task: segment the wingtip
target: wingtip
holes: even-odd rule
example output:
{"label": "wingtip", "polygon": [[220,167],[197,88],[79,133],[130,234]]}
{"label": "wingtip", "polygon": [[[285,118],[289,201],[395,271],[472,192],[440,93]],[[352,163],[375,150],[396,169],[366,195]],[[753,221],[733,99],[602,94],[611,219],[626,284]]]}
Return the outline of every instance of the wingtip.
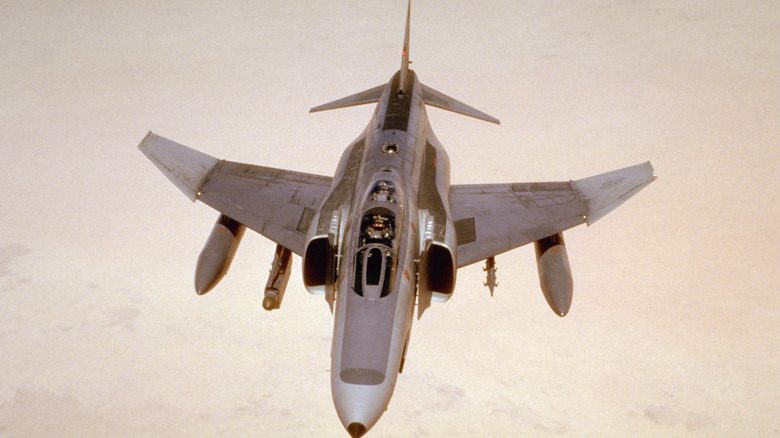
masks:
{"label": "wingtip", "polygon": [[206,178],[218,163],[219,160],[209,155],[190,148],[157,135],[150,131],[144,138],[139,146],[142,153],[172,182],[194,202],[200,196],[200,189]]}
{"label": "wingtip", "polygon": [[156,134],[155,134],[150,130],[143,138],[139,144],[138,144],[137,148],[143,150],[145,149],[147,144],[151,139],[152,138],[156,136]]}
{"label": "wingtip", "polygon": [[652,178],[651,182],[653,182],[657,180],[658,179],[658,175],[651,162],[648,160],[646,163],[649,168],[649,169],[651,172]]}
{"label": "wingtip", "polygon": [[584,219],[589,226],[622,204],[653,181],[655,177],[655,172],[649,162],[643,163],[596,175],[571,182],[572,186],[579,194],[585,202],[585,207]]}

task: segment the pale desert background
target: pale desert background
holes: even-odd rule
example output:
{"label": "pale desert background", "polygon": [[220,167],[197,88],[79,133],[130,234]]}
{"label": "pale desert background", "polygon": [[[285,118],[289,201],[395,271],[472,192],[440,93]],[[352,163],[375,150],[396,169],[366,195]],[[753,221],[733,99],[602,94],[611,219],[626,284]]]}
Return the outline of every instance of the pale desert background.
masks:
{"label": "pale desert background", "polygon": [[[413,2],[411,56],[420,81],[501,119],[500,127],[430,108],[431,125],[451,156],[453,183],[541,181],[575,179],[651,160],[660,179],[596,224],[565,233],[576,287],[572,310],[563,320],[552,313],[540,293],[532,246],[497,257],[499,287],[490,299],[479,264],[462,269],[452,301],[432,306],[414,328],[407,362],[387,411],[369,437],[515,436],[780,437],[780,304],[778,267],[780,199],[780,1],[616,1],[594,0],[581,2],[483,1]],[[281,311],[266,313],[259,305],[275,245],[258,235],[247,233],[227,278],[207,296],[194,295],[193,266],[218,214],[202,204],[191,204],[135,147],[149,130],[221,158],[331,175],[344,147],[362,131],[374,108],[369,106],[308,115],[311,107],[388,81],[399,67],[406,3],[399,0],[384,2],[337,1],[107,2],[7,2],[0,6],[0,418],[0,436],[172,436],[346,437],[331,401],[329,375],[332,316],[321,296],[310,296],[302,286],[298,257]]]}

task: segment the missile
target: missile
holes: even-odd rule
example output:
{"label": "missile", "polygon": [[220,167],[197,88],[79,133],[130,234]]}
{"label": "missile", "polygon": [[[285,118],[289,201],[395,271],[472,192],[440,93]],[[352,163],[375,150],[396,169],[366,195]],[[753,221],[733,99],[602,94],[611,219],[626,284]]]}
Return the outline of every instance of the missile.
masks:
{"label": "missile", "polygon": [[292,259],[290,250],[280,245],[277,245],[272,263],[269,277],[266,284],[262,305],[265,310],[269,311],[280,308],[281,304],[291,272],[291,267]]}
{"label": "missile", "polygon": [[535,242],[535,246],[540,285],[545,298],[552,310],[558,315],[562,317],[569,311],[572,299],[573,283],[571,271],[563,238],[561,232]]}
{"label": "missile", "polygon": [[487,273],[487,277],[485,281],[483,285],[489,287],[491,298],[494,292],[494,288],[498,286],[496,274],[497,269],[495,265],[495,257],[490,257],[486,259],[486,264],[483,270]]}
{"label": "missile", "polygon": [[198,259],[195,272],[195,289],[198,294],[202,295],[213,289],[226,274],[230,266],[246,227],[242,224],[221,213]]}

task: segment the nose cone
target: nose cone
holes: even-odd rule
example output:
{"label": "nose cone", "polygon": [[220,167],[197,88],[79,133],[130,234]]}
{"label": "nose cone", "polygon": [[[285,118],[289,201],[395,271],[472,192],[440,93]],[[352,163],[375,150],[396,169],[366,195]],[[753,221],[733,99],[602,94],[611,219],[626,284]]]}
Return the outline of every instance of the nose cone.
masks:
{"label": "nose cone", "polygon": [[388,406],[393,390],[393,383],[389,378],[380,384],[372,385],[349,384],[336,377],[332,382],[333,400],[337,413],[345,428],[352,437],[358,437],[362,436],[375,425]]}
{"label": "nose cone", "polygon": [[352,438],[359,438],[363,436],[367,431],[366,427],[362,423],[355,422],[348,425],[347,430]]}

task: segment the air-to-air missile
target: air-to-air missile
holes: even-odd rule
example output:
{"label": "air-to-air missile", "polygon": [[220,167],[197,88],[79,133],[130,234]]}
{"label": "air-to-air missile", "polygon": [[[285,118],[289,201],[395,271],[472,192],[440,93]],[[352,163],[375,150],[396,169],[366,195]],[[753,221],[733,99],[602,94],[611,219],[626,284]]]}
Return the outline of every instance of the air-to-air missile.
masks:
{"label": "air-to-air missile", "polygon": [[540,285],[545,298],[552,310],[558,315],[562,317],[569,311],[572,299],[573,283],[571,271],[563,238],[561,232],[535,242],[535,246]]}
{"label": "air-to-air missile", "polygon": [[204,294],[214,288],[227,273],[242,237],[246,229],[244,225],[221,213],[198,259],[195,272],[195,291],[200,295]]}
{"label": "air-to-air missile", "polygon": [[486,273],[486,280],[483,285],[489,287],[490,295],[493,296],[494,290],[498,285],[496,274],[497,269],[495,265],[495,257],[490,257],[486,259],[486,264],[483,269]]}
{"label": "air-to-air missile", "polygon": [[273,260],[269,277],[266,283],[262,305],[264,309],[269,311],[280,307],[291,272],[292,254],[290,250],[280,245],[277,245]]}

